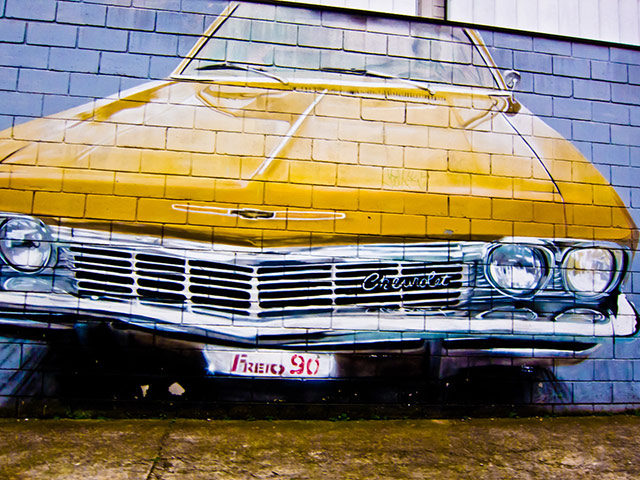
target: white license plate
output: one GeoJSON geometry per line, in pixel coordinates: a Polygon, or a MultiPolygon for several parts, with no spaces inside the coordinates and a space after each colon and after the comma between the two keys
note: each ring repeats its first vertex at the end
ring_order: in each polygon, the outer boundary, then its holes
{"type": "Polygon", "coordinates": [[[209,347],[204,350],[204,354],[210,373],[229,375],[258,377],[293,378],[329,378],[335,376],[335,357],[331,354],[301,353],[301,352],[253,350],[226,350],[209,347]]]}

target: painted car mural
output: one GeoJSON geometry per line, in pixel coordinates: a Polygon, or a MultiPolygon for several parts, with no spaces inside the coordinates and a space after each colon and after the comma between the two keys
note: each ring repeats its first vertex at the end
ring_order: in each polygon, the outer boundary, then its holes
{"type": "Polygon", "coordinates": [[[325,378],[374,373],[366,364],[387,353],[419,359],[437,350],[453,358],[471,355],[491,361],[502,356],[529,365],[581,361],[605,340],[636,335],[638,318],[621,287],[637,243],[637,229],[615,190],[569,142],[519,104],[514,89],[518,74],[499,72],[477,33],[444,25],[417,23],[410,34],[394,32],[393,17],[380,32],[354,29],[347,16],[335,12],[329,24],[305,20],[298,7],[274,7],[270,5],[231,2],[166,81],[153,82],[118,95],[0,132],[0,256],[0,300],[3,322],[26,328],[47,328],[95,321],[197,345],[211,374],[298,378],[325,378]]]}

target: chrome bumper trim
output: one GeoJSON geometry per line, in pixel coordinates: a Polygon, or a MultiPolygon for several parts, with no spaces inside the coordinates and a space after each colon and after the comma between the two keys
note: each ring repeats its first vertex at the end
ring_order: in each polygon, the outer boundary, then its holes
{"type": "Polygon", "coordinates": [[[411,340],[449,337],[459,335],[513,338],[517,336],[554,338],[563,337],[587,337],[598,338],[631,336],[636,333],[638,320],[636,312],[623,294],[618,297],[618,314],[605,323],[587,323],[548,321],[529,321],[510,318],[498,319],[485,319],[466,316],[461,312],[447,312],[440,315],[405,316],[401,313],[385,312],[363,314],[319,315],[254,321],[242,318],[236,319],[196,314],[179,308],[162,307],[131,302],[119,302],[100,299],[80,298],[67,294],[0,292],[0,304],[3,309],[22,312],[27,316],[31,312],[39,314],[46,313],[71,315],[79,318],[115,320],[144,329],[195,335],[202,337],[205,343],[215,343],[219,341],[229,341],[242,344],[295,346],[304,345],[332,345],[344,338],[347,344],[358,344],[358,336],[363,335],[370,340],[382,341],[411,340]]]}

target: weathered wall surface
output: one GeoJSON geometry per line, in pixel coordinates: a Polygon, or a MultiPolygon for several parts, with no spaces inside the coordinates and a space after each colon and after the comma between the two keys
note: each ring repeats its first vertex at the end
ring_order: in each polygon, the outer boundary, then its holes
{"type": "MultiPolygon", "coordinates": [[[[123,297],[100,312],[84,303],[120,295],[119,291],[99,289],[122,264],[89,274],[70,308],[56,279],[64,276],[62,261],[96,264],[107,260],[94,250],[105,238],[120,245],[109,251],[128,258],[121,235],[144,233],[155,240],[137,251],[131,284],[158,293],[186,261],[196,267],[193,246],[181,251],[182,265],[172,259],[149,278],[147,252],[166,259],[167,240],[207,239],[218,263],[230,251],[240,268],[226,274],[234,282],[265,266],[261,256],[273,246],[284,260],[271,274],[293,265],[282,249],[305,247],[298,232],[306,232],[306,248],[345,247],[353,251],[318,255],[370,263],[358,295],[385,290],[383,274],[405,294],[440,293],[454,277],[425,265],[411,275],[388,274],[385,257],[366,248],[392,244],[411,251],[415,243],[434,241],[448,245],[446,264],[464,242],[486,242],[490,252],[498,238],[526,236],[528,240],[604,242],[622,251],[636,233],[623,212],[640,221],[640,50],[487,31],[479,32],[500,71],[517,70],[523,75],[514,97],[526,108],[514,116],[497,104],[483,108],[481,93],[470,103],[447,93],[422,93],[426,100],[397,99],[398,87],[359,94],[329,86],[300,88],[276,107],[214,106],[228,115],[225,121],[207,116],[210,110],[179,91],[129,98],[131,117],[110,117],[102,123],[115,131],[112,141],[90,132],[74,142],[70,124],[97,122],[98,110],[68,111],[123,92],[170,75],[228,3],[200,0],[0,0],[0,138],[17,148],[1,146],[0,210],[42,218],[61,240],[57,256],[43,271],[57,290],[45,298],[36,267],[18,275],[5,264],[2,268],[0,363],[0,403],[7,415],[41,414],[68,408],[117,408],[124,411],[167,408],[168,402],[198,411],[221,405],[289,404],[363,406],[416,406],[427,412],[512,407],[559,412],[637,409],[640,404],[640,346],[632,313],[621,306],[617,293],[566,298],[561,248],[556,272],[536,285],[541,295],[488,293],[488,306],[464,304],[435,321],[427,307],[402,320],[394,305],[375,306],[374,319],[356,333],[338,314],[318,310],[303,321],[283,314],[239,348],[234,328],[251,327],[237,310],[204,329],[181,309],[168,321],[176,299],[159,314],[117,313],[123,297]],[[119,148],[103,165],[80,172],[81,148],[100,149],[119,148]],[[61,232],[95,228],[103,240],[69,248],[61,232]],[[258,200],[240,200],[227,193],[253,183],[256,177],[267,193],[258,200]],[[543,190],[504,194],[503,182],[547,182],[543,190]],[[315,345],[317,328],[342,335],[343,347],[315,345]],[[303,336],[279,349],[260,343],[265,332],[271,342],[284,331],[303,336]],[[170,154],[122,168],[124,155],[159,151],[170,154]],[[375,352],[362,346],[381,335],[404,343],[375,352]],[[163,146],[155,148],[143,127],[176,129],[182,137],[163,130],[163,146]],[[581,317],[566,331],[550,305],[581,317]],[[211,173],[210,161],[224,157],[236,174],[211,173]],[[598,169],[602,178],[551,132],[550,125],[598,169]],[[152,119],[146,104],[173,108],[164,120],[152,119]],[[444,114],[420,120],[420,100],[444,114]],[[263,110],[288,124],[271,124],[248,113],[263,110]],[[300,130],[291,115],[307,116],[317,130],[300,130]],[[75,150],[48,156],[47,146],[73,143],[75,150]],[[244,120],[244,135],[230,136],[239,114],[244,120]],[[185,174],[173,163],[179,155],[190,156],[185,174]],[[33,120],[57,115],[58,122],[34,127],[33,120]],[[120,136],[124,124],[139,128],[124,141],[120,136]],[[489,321],[497,315],[511,326],[497,328],[489,321]],[[110,180],[93,183],[96,168],[110,180]],[[627,317],[625,331],[610,318],[627,317]],[[287,174],[268,172],[286,162],[287,174]],[[584,334],[584,309],[593,317],[584,334]],[[300,139],[296,149],[286,144],[288,138],[300,139]],[[261,224],[257,251],[253,232],[261,224]],[[206,142],[218,131],[215,147],[206,142]],[[610,184],[624,205],[612,198],[610,184]],[[340,221],[359,218],[345,228],[340,221]],[[114,199],[133,202],[130,209],[114,199]]],[[[338,81],[348,83],[361,53],[404,62],[413,55],[436,56],[454,73],[458,64],[487,73],[478,50],[459,56],[440,52],[442,42],[459,45],[469,42],[461,31],[431,26],[424,22],[304,10],[295,15],[283,12],[262,18],[260,26],[274,20],[283,29],[274,44],[289,48],[285,59],[251,63],[263,69],[292,66],[303,57],[306,70],[353,68],[338,81]],[[330,52],[343,52],[342,61],[326,61],[330,52]]],[[[634,305],[640,305],[640,260],[634,260],[622,289],[634,305]]],[[[249,93],[217,92],[215,99],[263,98],[256,91],[277,80],[243,70],[263,82],[249,93]]],[[[487,275],[483,257],[474,260],[475,278],[461,276],[462,290],[487,275]]],[[[16,236],[32,225],[18,224],[4,235],[7,249],[18,248],[16,236]]],[[[228,40],[268,42],[237,27],[228,40]]],[[[299,290],[312,277],[289,277],[286,289],[299,290]]],[[[476,82],[453,74],[451,83],[476,82]]],[[[373,311],[370,307],[356,314],[359,322],[373,311]]],[[[228,52],[214,60],[238,62],[228,52]]],[[[616,271],[624,270],[622,257],[615,257],[616,271]]],[[[282,309],[299,305],[299,293],[282,309]]],[[[555,262],[540,253],[533,254],[541,262],[555,262]]],[[[209,291],[207,299],[231,294],[209,291]]],[[[119,287],[130,289],[124,273],[119,287]]],[[[403,296],[400,307],[411,310],[403,296]]]]}

